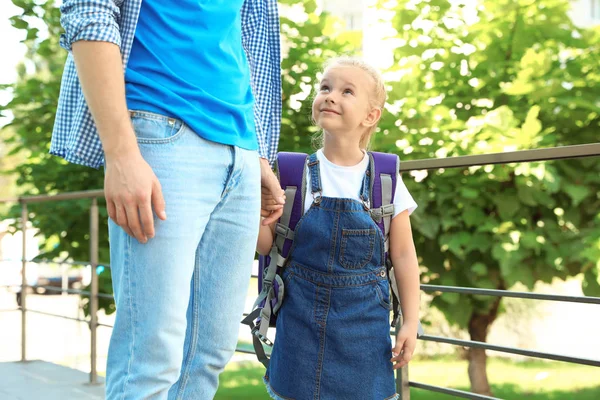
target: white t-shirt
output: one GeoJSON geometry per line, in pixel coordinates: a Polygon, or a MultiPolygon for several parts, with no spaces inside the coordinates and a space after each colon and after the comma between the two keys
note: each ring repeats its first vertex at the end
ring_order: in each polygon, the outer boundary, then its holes
{"type": "MultiPolygon", "coordinates": [[[[322,197],[345,198],[350,198],[360,201],[360,192],[362,185],[364,176],[369,165],[369,156],[365,153],[363,160],[359,163],[353,166],[340,166],[333,163],[328,160],[321,149],[317,151],[317,157],[319,161],[320,175],[322,187],[322,197]]],[[[408,209],[410,215],[418,206],[408,191],[399,174],[398,173],[396,188],[393,200],[394,208],[394,217],[404,211],[408,209]]],[[[313,202],[313,198],[311,190],[311,178],[307,167],[306,171],[307,175],[307,180],[305,200],[304,204],[305,208],[305,212],[309,209],[313,202]]]]}

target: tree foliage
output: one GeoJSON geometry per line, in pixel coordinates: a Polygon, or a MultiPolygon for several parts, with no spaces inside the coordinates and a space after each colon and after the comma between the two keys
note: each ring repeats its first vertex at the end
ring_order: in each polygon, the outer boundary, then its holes
{"type": "MultiPolygon", "coordinates": [[[[380,150],[399,152],[406,160],[479,154],[589,143],[598,141],[599,113],[600,50],[597,31],[577,29],[566,15],[568,2],[556,0],[540,1],[480,1],[475,8],[472,2],[430,1],[400,1],[392,8],[394,15],[390,22],[395,29],[394,64],[388,73],[399,78],[390,82],[389,112],[383,121],[376,145],[380,150]]],[[[418,175],[420,182],[406,181],[421,207],[414,217],[418,251],[427,269],[426,277],[429,283],[489,288],[508,288],[520,281],[531,289],[537,281],[549,282],[555,277],[564,278],[583,273],[585,294],[600,295],[598,272],[600,253],[600,165],[597,158],[438,170],[418,175]]],[[[491,298],[445,294],[435,298],[433,304],[443,310],[449,320],[466,327],[472,312],[485,312],[494,304],[491,298]]]]}
{"type": "MultiPolygon", "coordinates": [[[[598,30],[575,28],[567,16],[568,0],[492,0],[464,1],[429,0],[399,0],[378,4],[393,32],[387,42],[393,49],[393,63],[386,73],[389,89],[389,102],[373,144],[375,150],[399,153],[403,160],[458,156],[580,144],[598,141],[600,118],[600,35],[598,30]]],[[[600,164],[596,158],[414,172],[403,178],[420,206],[413,218],[417,250],[425,270],[423,281],[434,284],[505,289],[520,281],[531,289],[537,281],[548,282],[582,274],[585,294],[600,296],[600,164]]],[[[11,19],[15,27],[27,31],[28,57],[13,88],[14,100],[5,108],[13,111],[15,119],[3,133],[15,152],[25,153],[27,160],[16,168],[24,194],[53,193],[102,188],[102,172],[70,164],[47,154],[65,54],[58,46],[59,14],[54,1],[12,0],[24,11],[11,19]]],[[[333,56],[358,50],[360,35],[343,32],[340,21],[318,12],[315,0],[279,2],[295,12],[282,12],[283,58],[283,121],[280,151],[311,151],[311,135],[316,131],[310,120],[311,97],[323,62],[333,56]]],[[[88,201],[78,201],[32,206],[32,221],[46,239],[45,256],[89,259],[88,201]]],[[[436,296],[431,304],[443,311],[449,321],[466,328],[482,315],[490,324],[502,309],[491,297],[445,294],[436,296]]],[[[108,260],[106,210],[101,206],[101,260],[108,260]]],[[[107,293],[110,288],[110,280],[103,280],[107,293]]]]}

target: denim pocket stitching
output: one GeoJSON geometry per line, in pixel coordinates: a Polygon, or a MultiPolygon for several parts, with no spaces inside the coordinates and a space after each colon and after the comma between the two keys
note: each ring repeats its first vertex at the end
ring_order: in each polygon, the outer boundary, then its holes
{"type": "MultiPolygon", "coordinates": [[[[175,124],[179,122],[180,126],[176,133],[166,138],[154,139],[137,137],[137,131],[136,134],[136,139],[139,144],[164,144],[172,142],[176,140],[182,136],[185,131],[185,124],[180,120],[175,119],[175,124]]],[[[134,118],[145,119],[153,121],[159,121],[155,118],[139,116],[134,117],[134,118]]],[[[131,122],[133,123],[133,117],[131,122]]]]}
{"type": "Polygon", "coordinates": [[[391,303],[387,302],[384,295],[382,290],[379,285],[379,282],[375,282],[374,286],[375,288],[376,293],[379,300],[379,303],[384,309],[389,311],[391,308],[391,303]]]}
{"type": "Polygon", "coordinates": [[[364,267],[371,259],[373,255],[374,250],[375,234],[375,229],[342,229],[342,235],[341,246],[340,250],[339,261],[342,266],[347,269],[359,269],[364,267]],[[348,236],[350,235],[356,236],[360,235],[363,236],[367,236],[369,240],[369,249],[363,259],[358,262],[353,262],[350,260],[346,260],[345,258],[348,236]]]}

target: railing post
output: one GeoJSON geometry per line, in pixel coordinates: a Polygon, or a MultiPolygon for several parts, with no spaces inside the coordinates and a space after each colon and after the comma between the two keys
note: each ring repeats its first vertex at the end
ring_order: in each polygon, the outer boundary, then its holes
{"type": "Polygon", "coordinates": [[[26,272],[27,260],[27,239],[28,209],[26,201],[21,201],[21,209],[22,213],[21,216],[22,246],[22,271],[21,269],[22,280],[20,301],[22,321],[21,322],[21,362],[27,361],[26,330],[26,310],[27,312],[26,304],[28,284],[26,272]]]}
{"type": "Polygon", "coordinates": [[[98,305],[98,278],[97,274],[98,256],[98,237],[99,223],[97,199],[93,197],[90,210],[90,251],[91,273],[90,308],[90,326],[91,340],[90,359],[91,363],[90,376],[90,384],[97,384],[97,333],[98,321],[97,317],[98,305]]]}
{"type": "MultiPolygon", "coordinates": [[[[408,372],[408,364],[402,368],[396,371],[396,391],[399,395],[399,400],[410,400],[410,392],[408,372]]],[[[402,316],[400,316],[396,325],[394,334],[397,339],[397,334],[402,325],[403,321],[402,316]]]]}

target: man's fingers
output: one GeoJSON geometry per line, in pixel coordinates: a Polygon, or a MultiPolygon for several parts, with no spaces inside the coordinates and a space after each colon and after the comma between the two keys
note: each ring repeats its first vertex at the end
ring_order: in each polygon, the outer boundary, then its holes
{"type": "Polygon", "coordinates": [[[139,210],[143,233],[147,238],[153,238],[155,234],[154,229],[154,220],[150,200],[140,205],[139,210]]]}
{"type": "Polygon", "coordinates": [[[266,182],[263,182],[263,187],[265,187],[278,204],[285,204],[284,192],[275,176],[271,174],[269,179],[266,180],[266,182]]]}
{"type": "Polygon", "coordinates": [[[117,222],[117,218],[116,207],[113,201],[108,199],[106,201],[107,206],[107,210],[109,218],[113,220],[116,224],[117,222]]]}
{"type": "Polygon", "coordinates": [[[127,212],[126,214],[125,208],[121,205],[116,204],[118,205],[115,205],[116,211],[116,218],[115,222],[129,235],[133,237],[134,236],[128,225],[127,212]]]}
{"type": "Polygon", "coordinates": [[[157,216],[162,220],[166,220],[167,216],[165,210],[166,206],[160,183],[156,180],[153,185],[151,197],[152,205],[157,216]]]}
{"type": "Polygon", "coordinates": [[[128,224],[129,228],[133,234],[134,237],[141,243],[147,243],[147,237],[143,232],[142,227],[140,222],[138,204],[135,202],[130,202],[126,205],[126,209],[128,224]]]}

